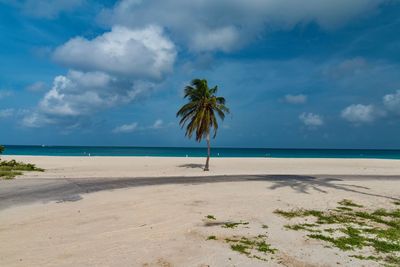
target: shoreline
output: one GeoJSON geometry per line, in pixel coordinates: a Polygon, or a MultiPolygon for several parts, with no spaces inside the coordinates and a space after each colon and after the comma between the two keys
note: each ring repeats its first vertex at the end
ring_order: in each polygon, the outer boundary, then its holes
{"type": "MultiPolygon", "coordinates": [[[[88,156],[80,155],[33,155],[5,154],[1,154],[0,158],[12,158],[16,157],[20,158],[37,157],[51,158],[55,157],[78,158],[108,158],[106,157],[113,158],[178,158],[176,159],[185,158],[205,158],[208,156],[169,156],[161,155],[163,156],[151,155],[96,155],[92,156],[86,155],[88,156]]],[[[304,159],[308,160],[319,159],[327,159],[327,160],[331,159],[348,160],[346,159],[353,160],[387,160],[400,161],[400,158],[388,158],[366,157],[358,157],[360,158],[354,157],[276,157],[262,156],[264,157],[258,156],[215,156],[211,155],[209,159],[293,159],[304,159]]]]}
{"type": "Polygon", "coordinates": [[[10,156],[6,155],[1,158],[7,160],[15,159],[15,160],[34,164],[38,167],[46,170],[42,173],[36,172],[28,172],[16,179],[41,178],[103,178],[144,177],[191,176],[236,175],[360,175],[379,175],[383,176],[400,175],[400,160],[389,159],[319,158],[211,158],[210,164],[211,170],[204,173],[203,168],[205,161],[205,157],[161,157],[139,156],[62,156],[10,156]]]}
{"type": "MultiPolygon", "coordinates": [[[[83,146],[79,147],[65,146],[44,147],[38,146],[11,146],[6,148],[4,155],[15,156],[58,156],[73,157],[80,156],[84,157],[88,156],[107,157],[171,157],[169,158],[192,157],[199,158],[207,156],[206,148],[194,147],[100,147],[89,147],[83,146]]],[[[211,157],[216,158],[316,158],[369,159],[395,159],[400,160],[400,150],[392,149],[309,149],[297,148],[293,149],[281,148],[237,148],[213,147],[211,150],[211,157]]]]}

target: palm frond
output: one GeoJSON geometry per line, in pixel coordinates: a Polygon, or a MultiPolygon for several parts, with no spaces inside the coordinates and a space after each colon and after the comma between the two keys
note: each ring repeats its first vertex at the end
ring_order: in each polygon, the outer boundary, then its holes
{"type": "Polygon", "coordinates": [[[214,95],[218,92],[218,86],[214,86],[213,88],[209,88],[208,85],[207,80],[203,79],[193,79],[190,84],[184,88],[184,98],[188,98],[188,102],[181,107],[176,114],[177,117],[181,117],[179,124],[180,124],[182,128],[186,126],[186,131],[185,135],[190,138],[191,138],[195,132],[196,137],[196,141],[200,142],[204,138],[209,134],[213,128],[213,136],[215,139],[218,128],[218,122],[216,115],[216,113],[221,120],[224,120],[226,114],[230,113],[229,109],[225,105],[226,101],[225,98],[214,95]]]}

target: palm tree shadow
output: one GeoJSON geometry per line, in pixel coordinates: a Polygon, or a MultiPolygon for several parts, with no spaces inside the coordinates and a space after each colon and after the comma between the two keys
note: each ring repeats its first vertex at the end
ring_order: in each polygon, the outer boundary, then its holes
{"type": "Polygon", "coordinates": [[[194,169],[196,168],[203,169],[204,167],[204,165],[202,164],[188,163],[190,164],[183,164],[178,166],[178,167],[183,168],[190,168],[194,169]]]}
{"type": "Polygon", "coordinates": [[[262,176],[254,179],[261,180],[259,179],[267,180],[274,183],[268,188],[272,190],[288,187],[299,193],[310,194],[310,191],[313,190],[323,193],[327,194],[329,189],[344,191],[371,196],[385,198],[392,200],[398,200],[398,198],[392,197],[371,192],[371,190],[369,187],[357,185],[339,183],[347,180],[345,179],[326,177],[300,176],[294,175],[272,175],[268,176],[262,176]]]}
{"type": "MultiPolygon", "coordinates": [[[[400,176],[388,176],[384,177],[372,176],[333,176],[329,177],[325,176],[289,175],[220,175],[216,176],[194,176],[159,177],[107,178],[98,178],[50,179],[43,184],[43,180],[32,180],[27,188],[26,181],[22,180],[10,181],[16,184],[8,189],[0,190],[0,210],[21,203],[30,203],[38,201],[57,201],[61,202],[70,201],[77,201],[81,199],[81,195],[89,193],[127,188],[162,185],[194,185],[218,183],[236,183],[253,181],[254,182],[268,182],[268,190],[276,190],[282,188],[290,188],[296,192],[306,194],[310,194],[311,189],[324,194],[334,194],[335,190],[342,191],[387,199],[394,201],[400,201],[399,196],[390,196],[376,193],[371,189],[365,186],[349,184],[349,181],[362,181],[399,180],[400,176]]],[[[202,164],[188,164],[189,166],[181,165],[181,167],[192,168],[203,168],[202,164]]]]}

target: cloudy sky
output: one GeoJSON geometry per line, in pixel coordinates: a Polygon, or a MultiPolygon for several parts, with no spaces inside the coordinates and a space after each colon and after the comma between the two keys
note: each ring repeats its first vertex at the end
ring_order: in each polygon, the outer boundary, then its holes
{"type": "Polygon", "coordinates": [[[210,85],[218,85],[232,112],[222,125],[214,145],[234,147],[335,148],[400,148],[400,0],[302,0],[300,5],[296,0],[119,0],[0,0],[0,143],[11,144],[86,145],[180,146],[195,146],[196,142],[185,139],[175,117],[178,107],[183,104],[182,88],[194,78],[208,78],[210,85]]]}

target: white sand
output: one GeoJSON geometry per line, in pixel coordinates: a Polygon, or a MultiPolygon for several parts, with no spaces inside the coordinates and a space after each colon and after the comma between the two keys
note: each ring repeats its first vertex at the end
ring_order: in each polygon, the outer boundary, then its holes
{"type": "Polygon", "coordinates": [[[209,173],[202,170],[205,160],[204,158],[184,158],[162,157],[58,157],[36,156],[3,156],[4,159],[15,159],[21,161],[33,163],[47,170],[43,173],[30,173],[25,175],[25,177],[59,178],[110,177],[145,177],[168,176],[189,176],[212,175],[251,174],[288,174],[311,175],[324,174],[335,175],[400,175],[400,160],[366,159],[330,159],[268,158],[212,158],[209,173]]]}
{"type": "MultiPolygon", "coordinates": [[[[296,266],[377,266],[375,262],[355,259],[347,256],[355,253],[341,251],[335,248],[324,248],[325,242],[305,238],[306,233],[287,230],[282,226],[289,221],[272,213],[277,208],[288,210],[298,207],[324,210],[336,207],[338,201],[348,198],[371,209],[384,207],[394,208],[392,197],[400,197],[400,180],[392,179],[349,179],[340,181],[324,180],[318,182],[308,181],[255,181],[186,185],[168,185],[128,188],[81,195],[83,199],[75,202],[41,203],[13,207],[0,211],[0,266],[296,266]],[[279,251],[267,262],[251,259],[232,250],[222,239],[235,235],[244,236],[254,236],[267,232],[268,242],[279,251]],[[249,228],[225,229],[218,225],[206,226],[204,218],[210,214],[214,215],[218,222],[243,220],[249,222],[249,228]],[[211,235],[216,235],[219,240],[204,240],[211,235]],[[268,225],[268,230],[262,229],[263,224],[268,225]]],[[[13,157],[48,169],[44,174],[28,174],[19,180],[29,179],[33,177],[126,177],[196,175],[205,175],[200,168],[178,167],[183,164],[203,164],[202,158],[127,158],[23,157],[13,157]]],[[[211,172],[205,174],[297,174],[396,175],[400,170],[399,161],[388,160],[290,159],[212,159],[211,172]]]]}

